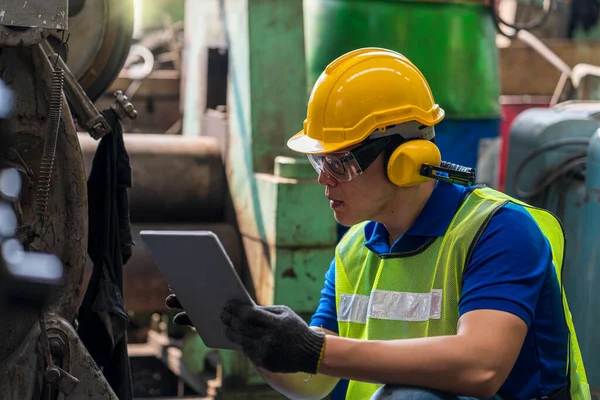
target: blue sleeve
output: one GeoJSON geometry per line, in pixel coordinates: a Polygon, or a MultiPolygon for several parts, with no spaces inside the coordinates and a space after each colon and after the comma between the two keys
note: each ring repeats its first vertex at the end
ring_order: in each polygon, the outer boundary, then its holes
{"type": "Polygon", "coordinates": [[[318,326],[338,334],[338,328],[336,307],[335,282],[335,257],[331,263],[329,269],[325,275],[325,282],[324,287],[321,291],[321,296],[318,307],[311,320],[310,326],[318,326]]]}
{"type": "Polygon", "coordinates": [[[463,275],[463,286],[459,306],[460,315],[479,309],[493,309],[511,313],[521,318],[529,328],[534,316],[534,311],[548,271],[552,267],[550,246],[538,226],[525,208],[511,203],[506,205],[493,216],[475,247],[471,258],[463,275]]]}

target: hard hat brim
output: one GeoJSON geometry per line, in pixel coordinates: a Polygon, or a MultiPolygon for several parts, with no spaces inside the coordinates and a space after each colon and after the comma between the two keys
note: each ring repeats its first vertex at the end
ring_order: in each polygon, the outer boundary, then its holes
{"type": "MultiPolygon", "coordinates": [[[[326,143],[322,141],[311,138],[304,133],[304,131],[300,131],[287,141],[287,146],[293,151],[305,154],[325,154],[341,150],[353,144],[348,142],[336,143],[326,143]]],[[[356,143],[361,142],[358,139],[356,143]]]]}

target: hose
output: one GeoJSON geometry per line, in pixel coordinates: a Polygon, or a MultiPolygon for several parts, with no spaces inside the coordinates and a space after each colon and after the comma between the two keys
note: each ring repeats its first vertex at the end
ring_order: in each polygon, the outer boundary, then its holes
{"type": "Polygon", "coordinates": [[[541,26],[546,22],[552,11],[555,8],[557,0],[544,0],[543,5],[543,12],[536,18],[525,23],[509,23],[502,18],[499,14],[498,9],[501,0],[492,0],[490,6],[490,8],[497,31],[504,36],[511,39],[515,37],[520,30],[530,30],[535,29],[541,26]],[[503,25],[511,29],[512,32],[508,33],[503,30],[499,25],[503,25]]]}
{"type": "Polygon", "coordinates": [[[52,74],[52,78],[47,129],[45,137],[39,176],[37,181],[35,210],[40,222],[45,218],[47,214],[51,180],[53,173],[58,133],[61,118],[63,99],[64,71],[59,67],[55,66],[52,74]]]}
{"type": "Polygon", "coordinates": [[[513,191],[521,198],[527,200],[537,196],[553,184],[557,179],[570,173],[585,167],[587,160],[587,152],[585,151],[576,153],[560,163],[559,165],[551,169],[544,174],[540,183],[530,191],[524,191],[519,189],[518,185],[520,177],[525,167],[534,159],[543,153],[550,150],[565,146],[575,145],[584,146],[589,145],[590,139],[586,138],[566,138],[552,141],[541,146],[533,151],[521,162],[516,171],[513,183],[513,191]]]}

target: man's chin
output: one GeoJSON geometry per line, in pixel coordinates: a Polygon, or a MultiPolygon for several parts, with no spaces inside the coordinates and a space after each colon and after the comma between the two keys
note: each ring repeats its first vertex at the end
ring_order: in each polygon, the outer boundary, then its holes
{"type": "Polygon", "coordinates": [[[335,219],[339,224],[343,226],[348,227],[355,225],[363,221],[363,219],[358,218],[354,216],[349,215],[339,212],[335,212],[334,210],[334,217],[335,219]]]}

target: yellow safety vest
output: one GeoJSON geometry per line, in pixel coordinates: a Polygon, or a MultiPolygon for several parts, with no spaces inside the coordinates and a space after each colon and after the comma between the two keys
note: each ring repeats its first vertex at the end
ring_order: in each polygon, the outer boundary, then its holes
{"type": "MultiPolygon", "coordinates": [[[[469,195],[454,216],[444,236],[433,239],[415,251],[381,258],[365,247],[364,222],[349,229],[336,248],[336,303],[340,336],[366,340],[388,340],[453,335],[457,333],[458,304],[464,267],[477,240],[496,211],[509,202],[524,206],[537,223],[550,243],[557,277],[561,286],[561,269],[563,264],[564,238],[563,228],[557,218],[547,211],[536,208],[489,188],[477,188],[469,195]]],[[[564,290],[562,296],[565,319],[570,331],[569,339],[570,349],[567,370],[570,380],[570,392],[573,400],[587,400],[591,398],[583,363],[564,290]]],[[[350,381],[345,399],[369,399],[381,385],[354,381],[350,381]]]]}

